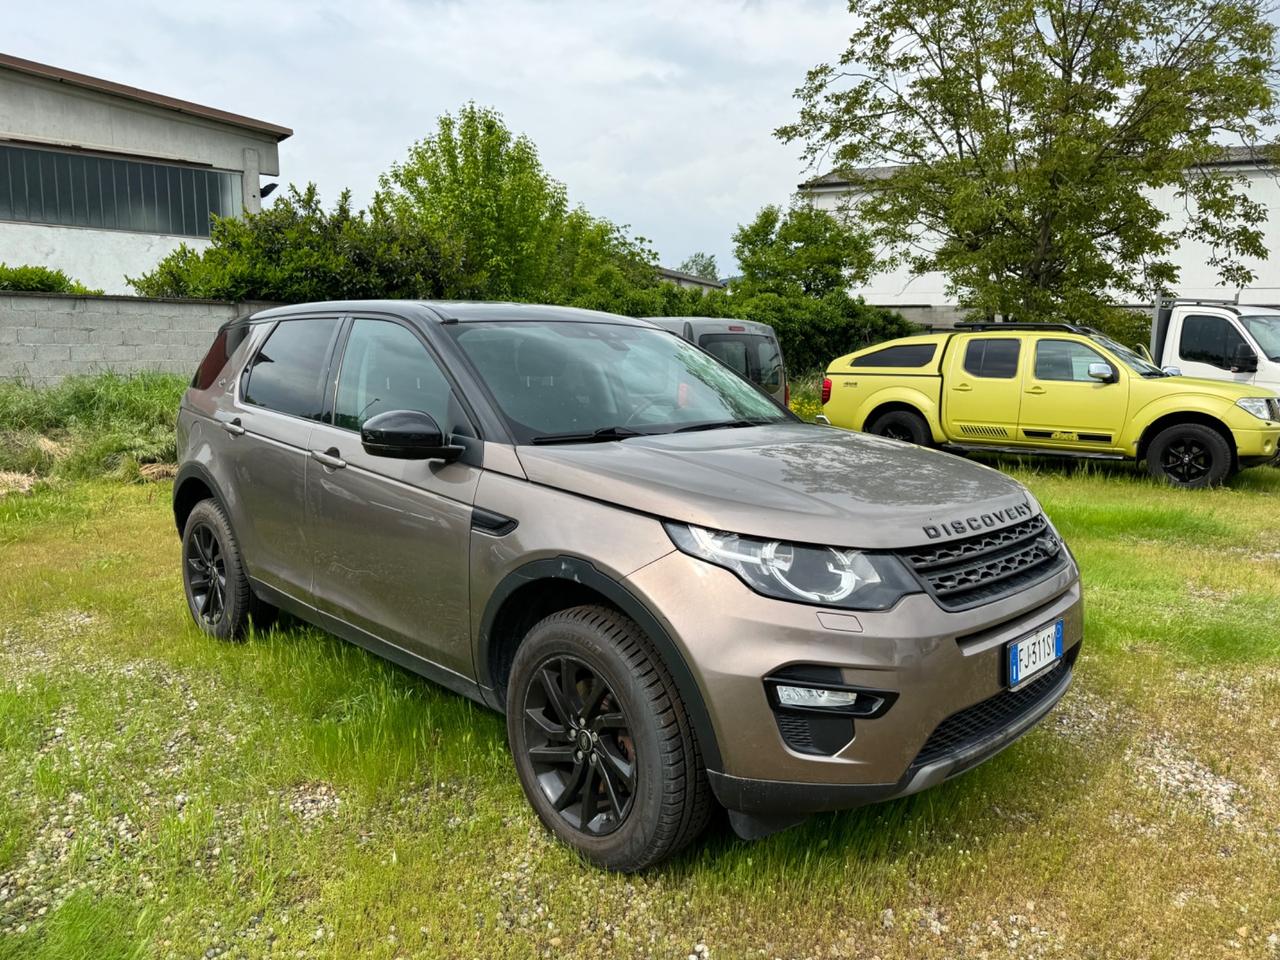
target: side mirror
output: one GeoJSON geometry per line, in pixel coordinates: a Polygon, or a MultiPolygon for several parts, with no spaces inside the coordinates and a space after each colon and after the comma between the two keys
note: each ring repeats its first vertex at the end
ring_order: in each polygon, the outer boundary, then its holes
{"type": "Polygon", "coordinates": [[[464,447],[447,444],[439,426],[432,416],[421,411],[396,410],[382,413],[368,419],[361,428],[361,439],[364,450],[370,455],[397,459],[422,460],[434,459],[451,462],[459,458],[464,451],[464,447]]]}
{"type": "Polygon", "coordinates": [[[1182,372],[1180,367],[1173,365],[1167,365],[1161,368],[1162,372],[1169,376],[1181,376],[1182,372]]]}
{"type": "Polygon", "coordinates": [[[1239,343],[1236,347],[1232,360],[1232,372],[1256,372],[1258,368],[1258,358],[1256,354],[1246,343],[1239,343]]]}
{"type": "Polygon", "coordinates": [[[1112,383],[1119,379],[1116,372],[1110,364],[1103,362],[1091,362],[1088,368],[1088,375],[1091,379],[1106,383],[1112,383]]]}

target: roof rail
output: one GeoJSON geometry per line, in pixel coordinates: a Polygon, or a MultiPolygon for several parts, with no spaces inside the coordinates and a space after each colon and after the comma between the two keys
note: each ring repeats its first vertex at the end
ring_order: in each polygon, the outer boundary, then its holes
{"type": "Polygon", "coordinates": [[[1234,309],[1240,307],[1238,295],[1235,299],[1185,297],[1157,298],[1156,307],[1165,307],[1179,305],[1209,305],[1229,307],[1234,309]]]}
{"type": "Polygon", "coordinates": [[[1086,334],[1094,332],[1092,328],[1081,325],[1065,323],[1037,322],[966,321],[959,321],[954,324],[955,329],[962,332],[973,331],[1062,331],[1080,334],[1086,334]]]}

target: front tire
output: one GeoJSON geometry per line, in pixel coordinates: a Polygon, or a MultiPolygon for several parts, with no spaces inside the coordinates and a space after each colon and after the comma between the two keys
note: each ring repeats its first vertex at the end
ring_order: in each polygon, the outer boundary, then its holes
{"type": "Polygon", "coordinates": [[[192,618],[203,632],[220,639],[238,639],[246,633],[251,619],[258,628],[266,628],[276,618],[277,610],[259,599],[252,593],[238,545],[225,514],[219,504],[212,498],[197,503],[187,518],[182,539],[182,557],[184,590],[192,618]]]}
{"type": "Polygon", "coordinates": [[[1161,431],[1149,445],[1146,456],[1148,470],[1155,477],[1173,486],[1194,489],[1221,485],[1233,473],[1234,459],[1230,445],[1215,429],[1198,423],[1184,423],[1171,426],[1161,431]]]}
{"type": "Polygon", "coordinates": [[[932,436],[927,421],[918,414],[905,410],[890,410],[874,418],[866,427],[866,432],[876,435],[924,446],[932,446],[932,436]]]}
{"type": "Polygon", "coordinates": [[[550,615],[532,628],[516,652],[507,690],[507,734],[521,784],[538,817],[555,835],[599,867],[622,872],[638,871],[666,859],[699,835],[710,817],[711,797],[695,733],[673,680],[646,636],[634,622],[614,610],[599,606],[579,606],[550,615]]]}

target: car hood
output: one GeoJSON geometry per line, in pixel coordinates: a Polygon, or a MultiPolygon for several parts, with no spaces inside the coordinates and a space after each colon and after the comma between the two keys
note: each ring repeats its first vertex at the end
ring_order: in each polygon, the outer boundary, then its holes
{"type": "Polygon", "coordinates": [[[978,528],[1003,526],[1040,509],[1023,486],[997,471],[956,456],[866,434],[807,424],[785,424],[673,434],[588,444],[518,447],[518,456],[530,481],[664,518],[748,535],[845,547],[881,548],[913,546],[968,534],[978,528]]]}
{"type": "Polygon", "coordinates": [[[1211,395],[1232,401],[1248,397],[1269,397],[1275,395],[1274,391],[1264,386],[1221,380],[1181,376],[1163,378],[1152,381],[1164,385],[1171,392],[1191,392],[1211,395]]]}

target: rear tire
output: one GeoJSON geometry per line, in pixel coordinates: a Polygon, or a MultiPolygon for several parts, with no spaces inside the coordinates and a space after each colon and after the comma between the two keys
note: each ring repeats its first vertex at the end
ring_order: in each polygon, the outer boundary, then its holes
{"type": "Polygon", "coordinates": [[[225,514],[216,500],[207,499],[197,503],[187,518],[182,539],[182,558],[184,590],[192,618],[203,632],[221,639],[240,639],[247,631],[251,620],[260,630],[269,627],[278,614],[277,609],[256,597],[251,590],[238,545],[225,514]]]}
{"type": "Polygon", "coordinates": [[[1171,426],[1163,430],[1151,441],[1146,454],[1147,467],[1151,475],[1173,486],[1192,489],[1219,486],[1234,473],[1234,458],[1229,443],[1213,428],[1197,423],[1184,423],[1171,426]]]}
{"type": "Polygon", "coordinates": [[[579,606],[552,614],[534,626],[516,651],[507,691],[507,734],[520,781],[533,808],[548,829],[595,865],[624,873],[641,870],[664,860],[696,838],[707,824],[713,805],[695,733],[676,686],[653,646],[635,623],[615,610],[600,606],[579,606]]]}
{"type": "Polygon", "coordinates": [[[932,435],[926,420],[918,414],[904,410],[891,410],[875,417],[866,427],[866,432],[876,435],[924,446],[932,446],[932,435]]]}

